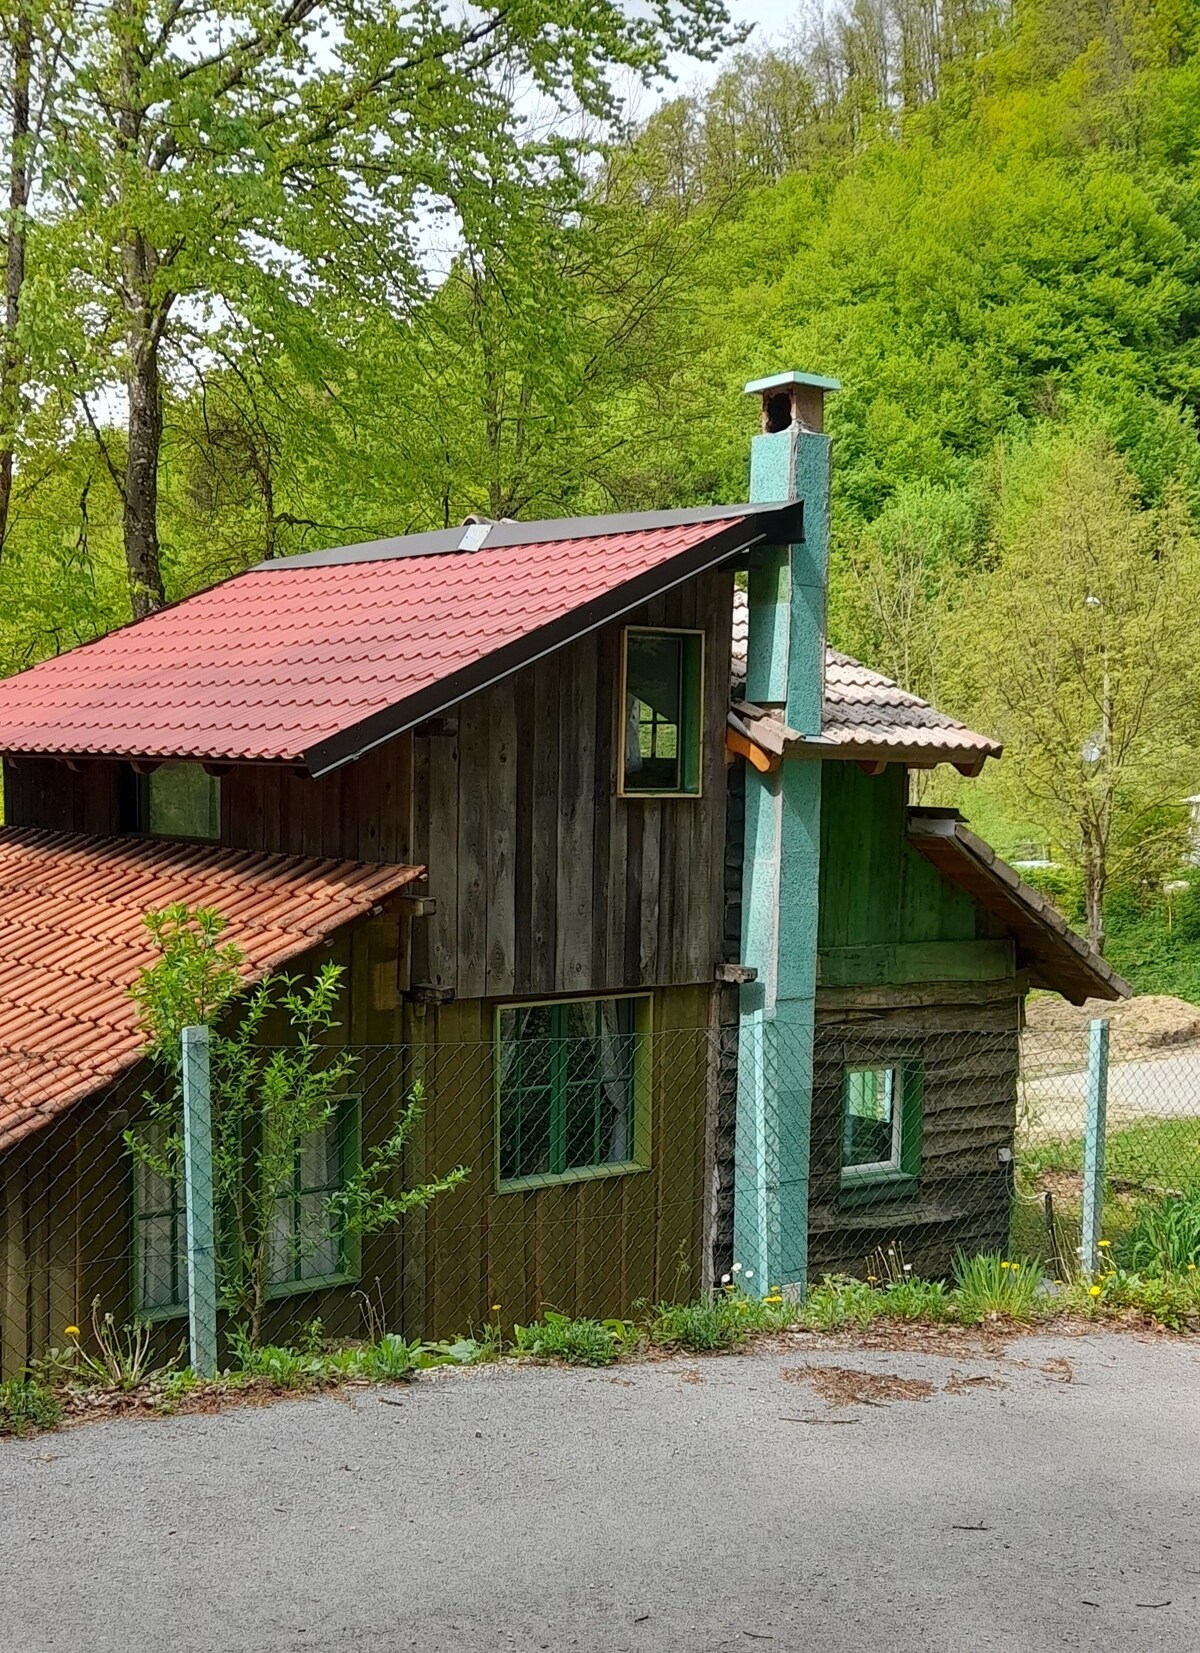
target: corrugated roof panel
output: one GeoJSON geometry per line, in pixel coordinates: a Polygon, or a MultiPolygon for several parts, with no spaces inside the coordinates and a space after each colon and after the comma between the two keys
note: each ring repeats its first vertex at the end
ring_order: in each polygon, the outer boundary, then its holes
{"type": "Polygon", "coordinates": [[[254,980],[322,942],[334,930],[369,913],[422,873],[418,867],[323,860],[135,838],[107,839],[0,827],[0,1151],[37,1129],[50,1118],[116,1077],[139,1057],[142,1041],[128,988],[156,954],[142,915],[180,901],[214,907],[228,920],[227,937],[243,948],[245,980],[254,980]]]}

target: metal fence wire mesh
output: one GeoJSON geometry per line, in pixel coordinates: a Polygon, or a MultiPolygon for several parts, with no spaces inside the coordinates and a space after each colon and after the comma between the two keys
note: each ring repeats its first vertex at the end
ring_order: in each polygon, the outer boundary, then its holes
{"type": "MultiPolygon", "coordinates": [[[[1098,1092],[1087,1027],[1046,1037],[1004,1028],[915,1033],[866,1023],[795,1033],[784,1022],[654,1031],[637,999],[498,1009],[492,1040],[401,1044],[321,1049],[312,1061],[287,1048],[211,1044],[209,1142],[186,1152],[182,1070],[146,1064],[106,1090],[58,1109],[51,1102],[0,1153],[0,1368],[7,1377],[98,1318],[149,1324],[156,1349],[172,1354],[189,1336],[189,1257],[208,1251],[223,1361],[241,1338],[281,1343],[399,1333],[438,1339],[528,1322],[548,1310],[604,1318],[696,1296],[737,1278],[749,1292],[801,1288],[829,1273],[869,1277],[887,1256],[927,1278],[949,1278],[959,1251],[1039,1259],[1049,1278],[1075,1278],[1087,1257],[1088,1131],[1098,1092]],[[211,1237],[188,1225],[190,1171],[193,1215],[211,1209],[211,1237]]],[[[1096,1212],[1105,1254],[1129,1268],[1188,1267],[1200,1234],[1200,1044],[1125,1049],[1114,1031],[1108,1062],[1096,1212]]]]}

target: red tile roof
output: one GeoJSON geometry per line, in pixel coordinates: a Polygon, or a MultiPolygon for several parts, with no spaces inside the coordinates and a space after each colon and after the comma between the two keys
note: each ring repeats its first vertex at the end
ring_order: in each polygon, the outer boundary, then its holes
{"type": "Polygon", "coordinates": [[[0,683],[0,751],[305,762],[319,774],[582,632],[778,528],[790,508],[744,507],[616,520],[622,531],[597,533],[606,519],[582,519],[569,537],[540,538],[538,529],[563,532],[571,524],[498,525],[481,549],[442,550],[443,534],[269,563],[0,683]]]}
{"type": "MultiPolygon", "coordinates": [[[[822,743],[838,749],[829,756],[906,761],[918,766],[947,762],[973,766],[1002,753],[1002,743],[976,732],[847,654],[827,647],[821,730],[822,743]]],[[[745,678],[749,623],[747,593],[735,591],[733,627],[733,673],[735,681],[745,678]]]]}
{"type": "Polygon", "coordinates": [[[371,912],[420,875],[422,868],[321,860],[133,838],[109,839],[0,827],[0,1150],[4,1150],[135,1062],[143,1045],[128,987],[156,954],[142,915],[177,902],[214,907],[230,921],[226,936],[242,946],[248,982],[315,947],[336,928],[371,912]]]}

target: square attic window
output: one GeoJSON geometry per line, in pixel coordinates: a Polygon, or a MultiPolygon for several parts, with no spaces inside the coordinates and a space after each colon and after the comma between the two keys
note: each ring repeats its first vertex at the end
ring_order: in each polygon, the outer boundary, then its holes
{"type": "Polygon", "coordinates": [[[621,796],[699,796],[700,788],[702,723],[703,639],[702,632],[629,627],[624,630],[623,673],[624,758],[619,789],[621,796]]]}
{"type": "Polygon", "coordinates": [[[216,840],[220,838],[220,782],[218,777],[208,774],[200,763],[182,762],[162,765],[143,777],[141,806],[139,810],[141,829],[153,837],[216,840]]]}

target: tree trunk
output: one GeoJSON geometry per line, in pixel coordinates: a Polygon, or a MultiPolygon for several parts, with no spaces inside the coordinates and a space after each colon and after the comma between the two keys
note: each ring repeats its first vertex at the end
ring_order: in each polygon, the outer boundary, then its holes
{"type": "Polygon", "coordinates": [[[133,617],[141,618],[162,606],[165,600],[157,528],[157,479],[162,430],[157,328],[145,309],[131,317],[127,335],[129,358],[127,381],[128,405],[128,439],[124,483],[123,535],[133,617]]]}
{"type": "Polygon", "coordinates": [[[30,158],[30,93],[33,53],[32,21],[28,10],[23,9],[16,18],[12,38],[12,120],[9,170],[4,347],[0,361],[0,555],[7,538],[11,505],[15,444],[20,415],[22,356],[18,335],[26,258],[26,217],[28,206],[30,158]]]}
{"type": "Polygon", "coordinates": [[[1090,945],[1103,956],[1105,947],[1104,918],[1103,910],[1106,890],[1107,870],[1102,856],[1090,846],[1085,849],[1084,864],[1084,888],[1087,935],[1090,945]]]}

